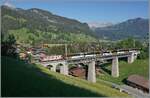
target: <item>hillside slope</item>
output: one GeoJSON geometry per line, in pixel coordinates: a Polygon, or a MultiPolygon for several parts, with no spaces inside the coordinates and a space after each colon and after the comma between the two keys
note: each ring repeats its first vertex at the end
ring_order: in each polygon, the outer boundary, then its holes
{"type": "Polygon", "coordinates": [[[7,6],[1,6],[2,13],[2,17],[3,31],[5,31],[13,29],[19,29],[21,27],[25,27],[29,29],[38,29],[42,31],[54,31],[69,32],[78,33],[82,32],[85,33],[89,33],[90,31],[88,24],[79,22],[79,21],[72,19],[71,19],[64,17],[53,14],[51,12],[44,10],[36,8],[28,9],[27,10],[19,8],[11,8],[7,6]]]}
{"type": "Polygon", "coordinates": [[[44,96],[48,97],[49,96],[74,96],[78,97],[85,96],[127,96],[127,95],[116,90],[111,88],[110,86],[105,84],[106,83],[95,83],[95,84],[87,82],[87,81],[73,77],[69,76],[65,76],[54,72],[52,72],[42,66],[38,65],[31,65],[19,60],[17,60],[10,58],[6,57],[2,57],[2,96],[15,96],[13,97],[22,96],[33,96],[35,97],[40,96],[44,97],[44,96]]]}
{"type": "Polygon", "coordinates": [[[92,31],[86,23],[82,23],[76,20],[52,14],[52,13],[45,10],[40,9],[36,8],[28,9],[27,10],[19,8],[11,8],[7,6],[1,6],[1,7],[2,15],[1,13],[2,19],[2,39],[7,39],[7,34],[11,34],[10,33],[14,35],[17,41],[21,42],[20,43],[24,42],[33,44],[33,41],[37,43],[41,42],[44,43],[50,43],[57,42],[59,43],[69,41],[73,41],[74,43],[74,39],[72,38],[77,37],[74,35],[76,35],[82,39],[85,39],[85,37],[87,37],[86,40],[88,40],[89,37],[93,36],[92,40],[95,37],[92,35],[92,31]]]}

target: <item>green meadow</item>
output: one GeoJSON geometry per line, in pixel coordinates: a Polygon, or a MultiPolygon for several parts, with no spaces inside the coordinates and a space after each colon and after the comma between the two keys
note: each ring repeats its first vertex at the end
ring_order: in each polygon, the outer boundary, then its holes
{"type": "Polygon", "coordinates": [[[77,78],[70,76],[65,76],[58,73],[49,71],[49,70],[44,67],[40,65],[37,65],[29,64],[23,61],[14,59],[7,57],[3,57],[3,55],[1,59],[2,61],[2,96],[9,97],[9,96],[14,97],[28,97],[26,96],[35,97],[40,97],[38,96],[46,97],[55,96],[68,97],[66,96],[73,97],[86,97],[91,96],[95,97],[98,96],[102,97],[107,96],[119,96],[130,97],[126,94],[118,91],[118,90],[111,88],[111,86],[106,84],[106,83],[101,82],[95,83],[91,83],[85,80],[77,78]]]}
{"type": "Polygon", "coordinates": [[[138,59],[136,60],[132,63],[130,64],[126,62],[128,61],[124,61],[118,60],[120,61],[119,64],[119,77],[117,78],[112,77],[111,74],[111,65],[110,63],[102,65],[103,71],[104,74],[100,74],[97,78],[98,79],[100,79],[113,82],[119,84],[123,84],[125,79],[130,75],[135,74],[140,75],[148,79],[149,77],[149,60],[147,59],[138,59]]]}

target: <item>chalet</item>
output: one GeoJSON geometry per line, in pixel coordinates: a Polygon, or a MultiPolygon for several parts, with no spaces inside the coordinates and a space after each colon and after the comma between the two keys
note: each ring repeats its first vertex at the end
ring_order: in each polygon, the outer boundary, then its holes
{"type": "MultiPolygon", "coordinates": [[[[81,67],[73,67],[69,69],[69,74],[76,77],[86,78],[87,76],[87,72],[85,68],[81,67]]],[[[101,73],[101,71],[97,66],[96,69],[96,74],[101,73]]],[[[88,70],[88,69],[87,68],[87,70],[88,70]]]]}
{"type": "Polygon", "coordinates": [[[85,78],[86,74],[86,70],[82,67],[73,67],[69,69],[69,74],[73,76],[78,77],[85,78]]]}
{"type": "Polygon", "coordinates": [[[149,90],[149,80],[148,80],[141,76],[137,75],[132,75],[127,78],[126,83],[130,86],[134,87],[135,88],[141,89],[143,92],[147,92],[148,94],[149,90]]]}

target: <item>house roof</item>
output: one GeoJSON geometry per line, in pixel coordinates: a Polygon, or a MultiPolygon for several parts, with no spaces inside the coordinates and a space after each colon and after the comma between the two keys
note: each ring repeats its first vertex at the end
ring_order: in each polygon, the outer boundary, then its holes
{"type": "Polygon", "coordinates": [[[80,68],[77,68],[69,70],[69,74],[70,74],[74,76],[80,77],[84,77],[86,73],[85,70],[85,69],[80,68]]]}
{"type": "Polygon", "coordinates": [[[147,80],[143,77],[138,75],[130,75],[127,80],[128,81],[136,84],[137,85],[141,86],[145,88],[149,89],[149,80],[147,80]]]}

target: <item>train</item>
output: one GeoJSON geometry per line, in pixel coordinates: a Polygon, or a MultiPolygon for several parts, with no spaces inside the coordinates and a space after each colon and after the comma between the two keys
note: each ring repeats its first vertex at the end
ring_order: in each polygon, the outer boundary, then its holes
{"type": "Polygon", "coordinates": [[[70,56],[69,58],[75,59],[79,58],[88,57],[96,57],[96,54],[86,54],[88,55],[83,54],[82,55],[70,56]]]}
{"type": "MultiPolygon", "coordinates": [[[[135,50],[121,51],[122,50],[117,51],[119,50],[115,51],[103,51],[101,54],[100,52],[96,54],[92,53],[94,54],[90,53],[80,53],[66,56],[68,57],[66,58],[75,59],[87,57],[90,57],[88,58],[92,57],[96,57],[97,55],[102,56],[110,56],[116,54],[124,54],[128,52],[130,53],[131,52],[135,52],[135,50]]],[[[48,61],[61,60],[65,59],[66,57],[62,55],[53,55],[51,56],[44,56],[40,58],[40,61],[45,62],[43,61],[48,61]]]]}
{"type": "Polygon", "coordinates": [[[46,56],[40,57],[40,61],[43,62],[50,61],[59,60],[63,60],[65,58],[61,55],[54,55],[50,56],[46,56]]]}
{"type": "Polygon", "coordinates": [[[111,52],[104,52],[103,51],[102,56],[108,56],[114,54],[111,52]]]}
{"type": "MultiPolygon", "coordinates": [[[[65,59],[65,56],[61,55],[53,55],[49,56],[41,56],[40,59],[41,62],[52,61],[57,60],[61,60],[65,59]]],[[[96,54],[87,54],[89,55],[79,54],[81,55],[76,55],[68,57],[68,58],[73,59],[81,58],[88,57],[96,57],[96,54]]]]}

